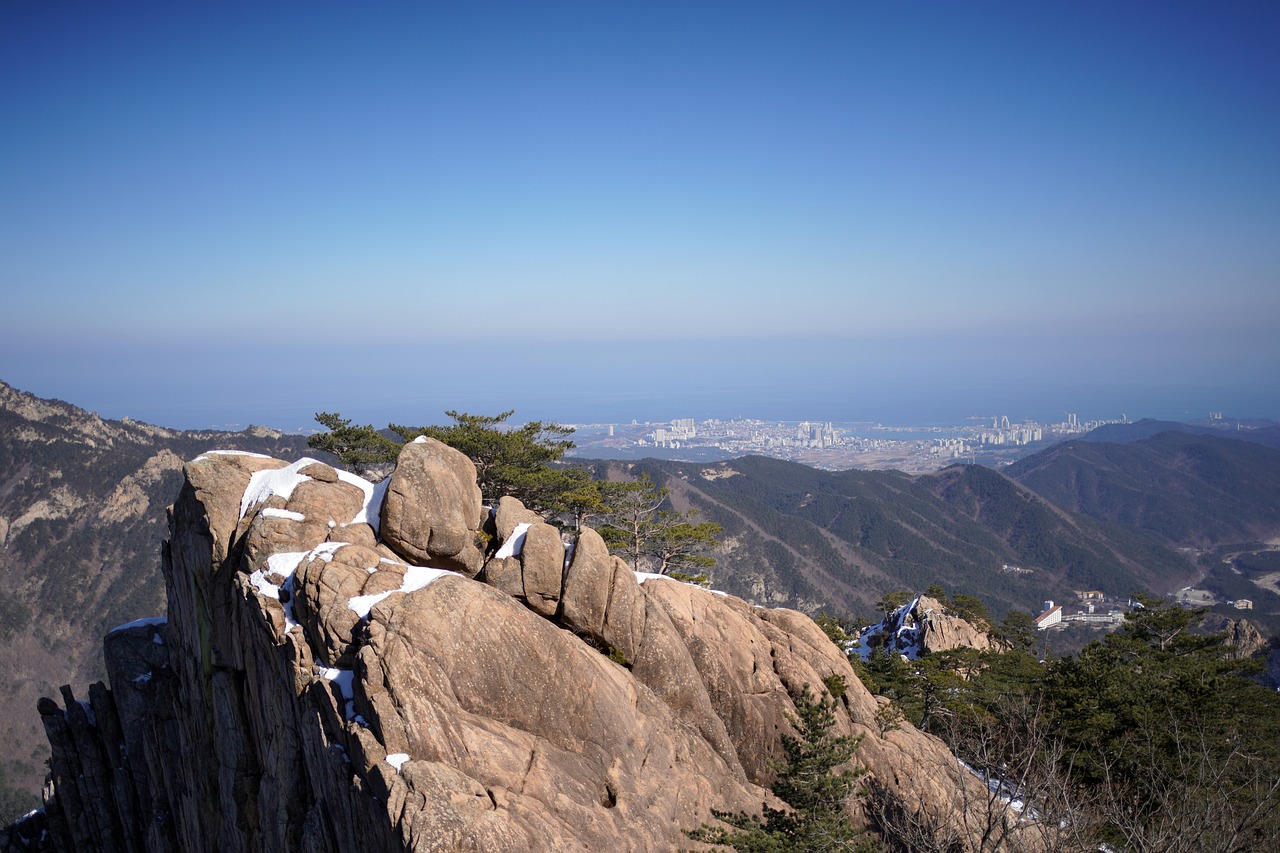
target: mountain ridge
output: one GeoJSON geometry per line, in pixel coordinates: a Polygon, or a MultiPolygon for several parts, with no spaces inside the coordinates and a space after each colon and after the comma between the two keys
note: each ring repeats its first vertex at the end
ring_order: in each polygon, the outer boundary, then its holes
{"type": "Polygon", "coordinates": [[[100,637],[109,627],[164,610],[157,549],[163,537],[163,509],[177,491],[183,462],[213,444],[260,452],[301,453],[306,440],[258,428],[239,433],[175,430],[129,420],[113,421],[60,400],[44,400],[0,381],[0,580],[7,594],[0,598],[0,634],[7,652],[0,661],[0,681],[9,686],[0,696],[0,738],[9,745],[0,763],[0,805],[11,815],[37,804],[34,794],[43,782],[48,748],[38,721],[29,713],[40,696],[55,693],[58,685],[103,677],[100,637]]]}
{"type": "Polygon", "coordinates": [[[1271,539],[1280,536],[1280,451],[1262,444],[1210,434],[1165,431],[1131,442],[1068,441],[1013,463],[1005,470],[1009,476],[1058,505],[1105,522],[1118,523],[1152,533],[1179,547],[1205,548],[1217,544],[1271,539]]]}

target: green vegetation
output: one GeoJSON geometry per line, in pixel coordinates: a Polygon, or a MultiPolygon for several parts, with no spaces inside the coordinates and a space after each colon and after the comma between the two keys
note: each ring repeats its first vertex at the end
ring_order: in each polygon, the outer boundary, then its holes
{"type": "Polygon", "coordinates": [[[722,528],[715,522],[696,522],[697,509],[683,514],[669,508],[668,490],[655,485],[648,475],[642,475],[638,480],[599,483],[601,502],[599,531],[610,549],[632,565],[633,570],[647,570],[662,574],[677,574],[693,580],[706,579],[695,572],[714,566],[715,560],[707,552],[714,548],[722,528]]]}
{"type": "Polygon", "coordinates": [[[24,775],[30,775],[30,770],[19,766],[20,762],[11,759],[0,762],[0,827],[10,824],[28,812],[41,806],[41,801],[35,793],[11,785],[9,779],[10,771],[25,771],[24,775]]]}
{"type": "MultiPolygon", "coordinates": [[[[872,691],[889,697],[901,717],[944,739],[976,773],[1021,798],[1043,815],[1037,829],[1058,828],[1043,839],[1055,849],[1097,849],[1103,842],[1117,849],[1246,851],[1263,847],[1280,832],[1280,696],[1251,679],[1258,669],[1252,662],[1229,660],[1223,636],[1196,631],[1206,611],[1184,609],[1160,599],[1140,598],[1145,606],[1131,612],[1121,630],[1085,647],[1078,655],[1042,663],[1028,652],[1034,640],[1020,619],[1006,619],[997,631],[1015,643],[1012,651],[991,654],[958,649],[909,662],[876,648],[865,663],[854,658],[855,670],[872,691]]],[[[905,805],[887,802],[882,791],[873,793],[869,808],[890,838],[909,839],[899,849],[945,849],[946,821],[922,818],[905,805]]],[[[1011,839],[1024,829],[1003,819],[980,824],[984,837],[1011,839]]]]}
{"type": "Polygon", "coordinates": [[[872,853],[878,846],[853,826],[846,811],[846,801],[854,795],[861,769],[842,768],[852,758],[861,739],[831,733],[835,720],[835,703],[845,691],[844,681],[836,675],[826,680],[824,694],[815,698],[807,684],[795,702],[796,714],[791,720],[797,734],[781,738],[786,758],[774,766],[777,774],[771,790],[792,808],[786,811],[765,805],[762,816],[716,812],[715,816],[729,827],[704,826],[686,833],[693,840],[730,847],[745,853],[872,853]]]}
{"type": "Polygon", "coordinates": [[[1280,450],[1226,437],[1166,432],[1129,444],[1070,441],[1018,461],[1006,469],[1007,474],[1056,504],[1103,521],[1125,524],[1181,546],[1206,546],[1274,537],[1280,512],[1280,450]]]}
{"type": "Polygon", "coordinates": [[[431,437],[466,454],[476,466],[478,483],[485,500],[493,502],[504,496],[516,497],[529,508],[540,512],[580,514],[593,498],[590,476],[580,468],[556,465],[574,444],[566,438],[573,430],[558,424],[533,421],[512,429],[505,424],[514,413],[511,409],[495,416],[477,415],[451,410],[445,413],[454,423],[446,425],[412,426],[389,424],[386,431],[396,436],[392,438],[370,425],[356,426],[336,413],[318,413],[315,419],[330,431],[311,436],[308,446],[334,454],[342,464],[363,475],[385,471],[394,463],[404,443],[421,436],[431,437]]]}
{"type": "Polygon", "coordinates": [[[1143,535],[1058,510],[998,472],[970,465],[952,467],[932,476],[912,477],[893,471],[826,472],[779,460],[751,456],[728,463],[735,475],[706,477],[698,465],[650,460],[635,464],[632,472],[679,489],[681,504],[700,509],[699,521],[717,522],[735,547],[717,555],[722,588],[800,607],[820,600],[842,611],[870,614],[876,601],[887,592],[905,588],[921,591],[933,582],[985,601],[993,624],[1011,610],[1027,609],[1045,599],[1066,600],[1075,589],[1098,589],[1118,595],[1191,577],[1195,568],[1181,555],[1143,535]],[[1024,567],[1027,573],[1001,572],[1004,564],[1024,567]]]}
{"type": "Polygon", "coordinates": [[[715,564],[708,552],[716,546],[721,527],[717,523],[696,521],[697,509],[683,514],[670,506],[668,489],[659,487],[646,475],[632,481],[616,482],[594,480],[586,469],[560,463],[565,453],[575,445],[567,438],[573,430],[558,424],[534,421],[515,428],[506,425],[513,412],[509,410],[492,417],[453,411],[445,412],[454,423],[442,426],[409,426],[390,424],[384,434],[370,425],[356,426],[336,413],[318,413],[316,419],[330,431],[312,436],[307,443],[313,448],[335,454],[341,463],[363,473],[383,472],[394,462],[404,444],[426,435],[465,453],[476,466],[478,483],[485,500],[492,502],[508,495],[559,523],[564,518],[575,528],[593,519],[612,551],[627,560],[636,569],[681,576],[695,582],[706,582],[706,576],[697,573],[715,564]]]}

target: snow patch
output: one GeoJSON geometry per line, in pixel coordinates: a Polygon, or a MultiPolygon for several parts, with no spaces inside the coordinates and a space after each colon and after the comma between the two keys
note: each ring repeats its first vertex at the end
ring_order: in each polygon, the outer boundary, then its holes
{"type": "Polygon", "coordinates": [[[205,460],[212,456],[243,456],[256,458],[271,459],[272,457],[266,454],[239,450],[225,449],[213,449],[206,451],[195,458],[191,462],[197,462],[205,460]]]}
{"type": "Polygon", "coordinates": [[[374,606],[396,592],[407,593],[424,588],[441,577],[457,574],[448,570],[414,566],[408,566],[401,585],[399,589],[386,591],[374,594],[354,597],[349,600],[348,607],[362,619],[367,618],[369,613],[374,606]]]}
{"type": "Polygon", "coordinates": [[[306,516],[300,513],[288,510],[268,507],[262,510],[261,515],[268,517],[281,518],[301,522],[306,521],[306,516]]]}
{"type": "Polygon", "coordinates": [[[153,673],[149,671],[131,679],[132,683],[140,686],[146,684],[152,679],[153,673]]]}
{"type": "Polygon", "coordinates": [[[410,755],[403,753],[396,753],[387,755],[385,760],[389,764],[399,773],[402,765],[410,759],[410,755]]]}
{"type": "Polygon", "coordinates": [[[347,524],[368,523],[373,529],[376,534],[380,532],[380,509],[391,478],[385,478],[378,483],[374,484],[363,478],[346,471],[338,471],[338,476],[341,481],[360,488],[365,496],[361,510],[347,524]]]}
{"type": "Polygon", "coordinates": [[[917,660],[922,652],[923,627],[916,611],[919,601],[918,596],[910,602],[903,605],[890,614],[880,623],[864,628],[858,637],[858,645],[851,647],[849,651],[857,654],[864,660],[869,658],[873,645],[883,645],[888,652],[898,654],[909,660],[917,660]]]}
{"type": "Polygon", "coordinates": [[[242,520],[250,508],[264,502],[273,496],[279,496],[287,501],[299,484],[311,478],[298,472],[302,469],[319,461],[308,457],[304,457],[281,469],[268,469],[253,473],[242,497],[239,516],[242,520]]]}
{"type": "Polygon", "coordinates": [[[112,628],[108,633],[113,633],[143,626],[148,626],[161,627],[167,624],[167,617],[148,617],[138,619],[112,628]]]}
{"type": "Polygon", "coordinates": [[[305,559],[319,559],[329,562],[336,551],[348,543],[326,542],[307,552],[279,552],[268,557],[266,569],[254,571],[250,576],[249,581],[260,594],[281,601],[284,610],[286,631],[299,625],[293,614],[294,584],[297,569],[305,559]],[[268,575],[276,575],[284,578],[283,582],[278,585],[269,579],[268,575]],[[281,595],[282,589],[286,595],[281,595]]]}
{"type": "Polygon", "coordinates": [[[320,559],[327,563],[331,562],[336,551],[348,544],[343,542],[325,542],[318,545],[308,553],[314,559],[320,559]]]}
{"type": "Polygon", "coordinates": [[[365,727],[366,722],[362,716],[355,713],[354,704],[354,674],[353,670],[317,666],[320,677],[335,684],[345,701],[345,718],[350,722],[355,722],[365,727]]]}
{"type": "Polygon", "coordinates": [[[517,556],[521,553],[526,535],[531,526],[531,523],[520,523],[514,528],[511,535],[504,542],[496,554],[495,558],[508,558],[517,556]]]}
{"type": "Polygon", "coordinates": [[[665,574],[635,571],[635,575],[638,584],[642,585],[647,581],[654,579],[660,579],[667,580],[678,583],[682,583],[712,594],[724,597],[728,597],[727,593],[719,590],[711,589],[702,586],[698,584],[682,581],[665,574]]]}

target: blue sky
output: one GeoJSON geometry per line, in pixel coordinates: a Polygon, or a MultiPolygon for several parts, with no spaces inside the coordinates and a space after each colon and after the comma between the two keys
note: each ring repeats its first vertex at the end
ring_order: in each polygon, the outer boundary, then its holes
{"type": "Polygon", "coordinates": [[[0,6],[0,380],[102,411],[178,426],[254,421],[292,428],[323,407],[375,422],[436,420],[447,407],[573,420],[760,415],[882,419],[988,413],[1046,417],[1072,407],[1100,416],[1227,411],[1280,418],[1280,7],[1273,3],[336,3],[71,3],[12,0],[0,6]]]}

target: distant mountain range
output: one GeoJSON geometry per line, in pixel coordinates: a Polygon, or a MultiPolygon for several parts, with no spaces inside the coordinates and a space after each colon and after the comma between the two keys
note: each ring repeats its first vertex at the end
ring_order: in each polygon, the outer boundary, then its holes
{"type": "Polygon", "coordinates": [[[158,568],[160,544],[166,533],[164,508],[177,497],[183,462],[214,446],[293,457],[304,453],[305,439],[258,428],[238,433],[177,431],[134,422],[106,420],[62,401],[39,399],[0,382],[0,617],[0,638],[6,651],[0,658],[0,737],[0,802],[9,807],[35,806],[31,793],[43,782],[48,748],[34,708],[39,697],[56,695],[60,684],[86,682],[101,677],[101,637],[112,626],[164,612],[164,592],[158,568]]]}
{"type": "Polygon", "coordinates": [[[1099,427],[1082,436],[1079,441],[1126,444],[1150,438],[1161,433],[1172,432],[1196,435],[1206,435],[1255,443],[1280,450],[1280,425],[1268,422],[1258,426],[1233,428],[1234,421],[1229,422],[1221,421],[1217,425],[1197,424],[1151,419],[1143,419],[1135,422],[1107,424],[1099,427]]]}

